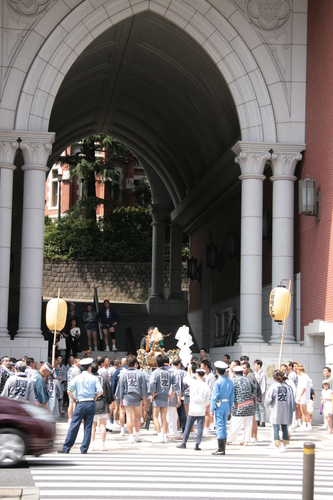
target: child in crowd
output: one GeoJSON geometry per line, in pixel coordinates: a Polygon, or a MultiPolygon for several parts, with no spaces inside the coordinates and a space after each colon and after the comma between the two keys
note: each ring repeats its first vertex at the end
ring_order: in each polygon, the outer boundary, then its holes
{"type": "Polygon", "coordinates": [[[327,380],[323,380],[322,385],[323,389],[321,393],[321,401],[323,406],[323,410],[324,416],[326,419],[328,426],[327,432],[332,434],[332,422],[331,418],[332,408],[332,402],[333,392],[329,387],[329,383],[327,380]]]}

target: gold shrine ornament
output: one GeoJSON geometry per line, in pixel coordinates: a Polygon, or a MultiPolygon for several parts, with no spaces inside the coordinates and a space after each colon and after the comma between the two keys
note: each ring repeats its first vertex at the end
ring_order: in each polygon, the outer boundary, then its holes
{"type": "Polygon", "coordinates": [[[285,318],[287,318],[289,314],[291,299],[291,295],[289,290],[283,286],[279,286],[271,290],[269,300],[269,312],[272,319],[277,322],[283,322],[285,318]]]}
{"type": "Polygon", "coordinates": [[[47,326],[51,331],[55,330],[60,331],[65,327],[67,316],[67,303],[63,299],[53,298],[47,303],[46,310],[46,322],[47,326]]]}

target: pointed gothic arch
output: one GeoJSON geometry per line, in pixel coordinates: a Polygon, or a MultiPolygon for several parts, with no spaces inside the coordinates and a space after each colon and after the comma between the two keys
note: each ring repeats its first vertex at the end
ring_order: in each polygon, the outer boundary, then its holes
{"type": "MultiPolygon", "coordinates": [[[[97,37],[112,26],[134,15],[147,11],[151,11],[167,19],[192,37],[208,54],[226,81],[235,103],[240,124],[242,141],[276,142],[277,136],[273,104],[260,67],[260,62],[265,64],[266,74],[275,73],[276,69],[252,26],[245,17],[237,20],[239,27],[237,31],[231,22],[213,7],[202,0],[196,2],[197,7],[193,8],[184,0],[180,0],[176,5],[172,2],[165,6],[155,1],[138,3],[125,0],[121,2],[105,1],[96,9],[86,0],[70,12],[51,33],[46,39],[28,71],[20,94],[16,112],[14,129],[18,130],[47,131],[53,103],[62,82],[68,70],[85,48],[97,37]],[[252,52],[251,42],[262,46],[256,52],[256,59],[252,52]]],[[[224,12],[234,13],[236,9],[230,1],[225,1],[224,12]]],[[[35,29],[38,33],[42,29],[37,22],[35,29]]],[[[42,17],[40,24],[44,24],[42,17]]]]}

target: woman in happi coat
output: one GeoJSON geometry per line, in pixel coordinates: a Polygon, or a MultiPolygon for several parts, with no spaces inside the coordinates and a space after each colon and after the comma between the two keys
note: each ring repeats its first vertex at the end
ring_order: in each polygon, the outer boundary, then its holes
{"type": "Polygon", "coordinates": [[[270,420],[273,426],[274,440],[277,452],[286,452],[286,447],[289,443],[288,426],[292,423],[293,413],[296,408],[295,399],[291,387],[287,385],[286,380],[287,376],[277,369],[273,374],[274,382],[270,387],[266,396],[266,405],[270,405],[271,411],[270,420]],[[282,429],[283,442],[280,447],[280,439],[279,435],[280,425],[282,429]]]}

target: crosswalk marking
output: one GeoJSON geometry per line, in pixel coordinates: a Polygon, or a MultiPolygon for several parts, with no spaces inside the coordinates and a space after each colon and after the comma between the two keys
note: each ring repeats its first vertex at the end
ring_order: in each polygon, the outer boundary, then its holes
{"type": "MultiPolygon", "coordinates": [[[[302,500],[303,459],[279,457],[256,458],[252,456],[247,458],[235,456],[216,457],[209,455],[191,456],[184,454],[150,457],[145,454],[136,454],[93,453],[86,455],[72,453],[65,455],[52,454],[37,458],[29,457],[28,462],[35,485],[40,489],[40,499],[51,500],[81,500],[86,498],[101,499],[135,499],[142,500],[146,498],[159,500],[169,498],[187,499],[204,497],[211,499],[218,498],[239,499],[302,500]]],[[[333,495],[333,481],[331,477],[331,467],[326,460],[316,460],[315,489],[315,500],[329,500],[333,495]]]]}

